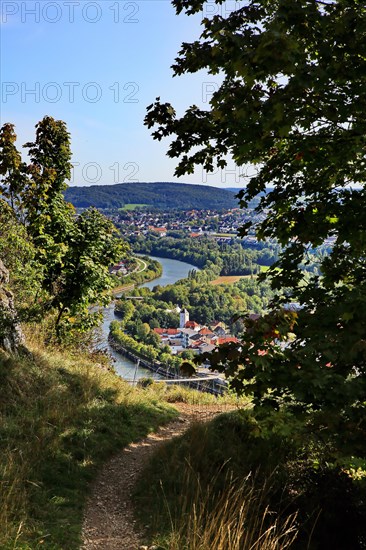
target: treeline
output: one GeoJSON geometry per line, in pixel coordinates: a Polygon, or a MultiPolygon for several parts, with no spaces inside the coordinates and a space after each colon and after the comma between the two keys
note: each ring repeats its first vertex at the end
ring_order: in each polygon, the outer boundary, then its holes
{"type": "Polygon", "coordinates": [[[138,285],[147,282],[154,280],[162,275],[162,265],[156,260],[152,259],[147,256],[141,258],[147,265],[146,269],[139,271],[137,262],[136,267],[137,267],[136,271],[126,276],[119,280],[120,283],[127,284],[133,283],[138,285]]]}
{"type": "Polygon", "coordinates": [[[239,242],[229,243],[221,243],[209,237],[192,238],[186,237],[176,238],[167,236],[162,238],[137,236],[129,238],[134,251],[164,257],[176,259],[190,263],[200,268],[206,267],[209,261],[218,267],[218,275],[248,275],[255,274],[260,272],[260,266],[270,266],[278,259],[279,249],[278,245],[268,243],[266,247],[260,250],[250,249],[239,242]]]}
{"type": "MultiPolygon", "coordinates": [[[[208,235],[197,238],[186,237],[180,232],[170,232],[167,237],[160,238],[153,236],[133,236],[128,239],[135,252],[155,255],[159,257],[177,259],[205,269],[214,265],[216,276],[245,275],[254,275],[261,272],[261,266],[269,267],[279,260],[281,253],[281,247],[275,242],[257,242],[250,245],[246,242],[234,240],[230,242],[219,242],[208,235]]],[[[324,245],[316,249],[309,249],[306,259],[298,267],[304,272],[319,274],[319,265],[332,248],[328,245],[324,245]]]]}
{"type": "Polygon", "coordinates": [[[75,207],[82,208],[94,207],[104,209],[115,209],[122,208],[127,204],[137,204],[146,205],[164,210],[175,208],[180,210],[195,209],[201,210],[214,209],[226,209],[238,207],[238,200],[233,192],[218,188],[199,185],[165,182],[156,182],[154,183],[127,183],[112,185],[96,185],[88,187],[71,187],[66,190],[65,195],[66,200],[71,202],[75,207]]]}
{"type": "MultiPolygon", "coordinates": [[[[190,312],[190,318],[201,324],[208,324],[216,320],[230,324],[233,315],[237,313],[262,313],[274,295],[267,283],[259,283],[254,280],[242,280],[233,285],[213,285],[207,282],[199,282],[194,278],[190,278],[162,288],[157,288],[154,295],[155,299],[174,304],[182,304],[190,312]]],[[[232,328],[237,334],[243,328],[239,325],[232,328]]]]}

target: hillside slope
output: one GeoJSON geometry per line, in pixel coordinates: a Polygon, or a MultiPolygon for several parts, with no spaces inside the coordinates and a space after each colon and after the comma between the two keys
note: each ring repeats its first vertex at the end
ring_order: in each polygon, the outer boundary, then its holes
{"type": "Polygon", "coordinates": [[[126,183],[111,185],[96,185],[88,187],[71,187],[66,190],[65,198],[75,206],[81,208],[92,206],[99,208],[121,208],[127,204],[143,204],[162,209],[176,208],[181,209],[224,209],[238,206],[238,202],[233,193],[224,189],[202,185],[164,182],[156,182],[154,183],[126,183]]]}
{"type": "Polygon", "coordinates": [[[0,548],[4,550],[26,550],[42,548],[46,550],[75,550],[80,548],[83,507],[90,483],[100,465],[108,458],[131,442],[141,439],[176,416],[176,412],[166,402],[147,390],[133,388],[109,370],[105,357],[97,354],[89,355],[74,350],[64,351],[44,347],[28,341],[33,354],[24,357],[10,356],[0,350],[0,413],[1,417],[0,458],[0,548]]]}

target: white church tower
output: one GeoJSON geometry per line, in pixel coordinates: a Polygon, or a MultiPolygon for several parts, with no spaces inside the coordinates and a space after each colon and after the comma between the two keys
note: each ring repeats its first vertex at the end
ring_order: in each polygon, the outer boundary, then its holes
{"type": "Polygon", "coordinates": [[[189,320],[189,312],[185,309],[183,309],[180,313],[180,328],[184,328],[186,324],[189,320]]]}

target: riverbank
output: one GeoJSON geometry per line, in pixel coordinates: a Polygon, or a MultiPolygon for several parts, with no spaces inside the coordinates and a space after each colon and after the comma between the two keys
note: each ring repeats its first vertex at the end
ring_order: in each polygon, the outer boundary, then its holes
{"type": "MultiPolygon", "coordinates": [[[[206,392],[218,396],[222,396],[225,392],[227,388],[222,379],[214,377],[211,375],[206,375],[201,373],[197,380],[194,378],[183,378],[159,362],[151,362],[145,357],[136,355],[135,353],[120,343],[116,337],[114,337],[110,334],[108,339],[109,343],[114,350],[134,361],[136,365],[140,365],[144,368],[161,376],[167,380],[165,381],[175,381],[176,383],[201,392],[206,392]]],[[[126,381],[130,382],[135,382],[134,378],[126,381]]]]}
{"type": "Polygon", "coordinates": [[[114,295],[134,289],[136,286],[140,286],[155,280],[162,276],[163,272],[163,267],[157,259],[147,256],[138,257],[137,254],[134,258],[138,263],[138,265],[132,273],[123,276],[120,280],[123,279],[123,283],[112,290],[114,295]]]}

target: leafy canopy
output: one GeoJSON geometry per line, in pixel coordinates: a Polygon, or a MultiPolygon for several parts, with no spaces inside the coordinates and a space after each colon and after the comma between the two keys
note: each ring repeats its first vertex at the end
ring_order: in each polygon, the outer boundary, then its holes
{"type": "MultiPolygon", "coordinates": [[[[175,75],[206,70],[223,78],[220,87],[213,93],[207,110],[191,105],[180,118],[172,106],[157,99],[148,109],[145,121],[156,139],[171,137],[168,155],[178,160],[176,175],[192,173],[197,164],[211,171],[216,165],[224,167],[230,154],[238,166],[253,165],[253,174],[239,194],[240,203],[243,208],[256,196],[260,197],[257,212],[266,214],[265,220],[254,228],[249,221],[242,229],[243,236],[251,227],[259,240],[276,239],[284,247],[279,260],[267,273],[273,288],[279,290],[279,297],[271,312],[256,321],[246,319],[247,330],[241,346],[230,345],[226,351],[214,353],[213,366],[226,371],[233,379],[233,384],[239,392],[254,392],[256,404],[279,406],[283,401],[302,411],[312,407],[354,420],[354,426],[366,394],[366,196],[365,192],[366,170],[366,4],[360,0],[248,0],[232,13],[203,18],[201,38],[195,42],[183,44],[173,67],[175,75]],[[307,253],[331,237],[334,242],[330,255],[320,258],[320,274],[315,274],[305,283],[299,264],[307,262],[307,253]],[[281,307],[281,302],[298,301],[302,308],[294,311],[281,307]]],[[[174,0],[177,12],[196,13],[204,8],[204,0],[174,0]]]]}
{"type": "Polygon", "coordinates": [[[98,314],[91,311],[90,305],[103,304],[108,300],[107,291],[113,286],[108,267],[125,254],[127,249],[118,236],[113,224],[94,209],[89,209],[77,216],[72,205],[64,200],[64,194],[71,171],[70,137],[65,123],[46,116],[36,126],[36,137],[34,142],[26,143],[24,147],[29,149],[30,164],[23,163],[15,145],[16,137],[13,124],[5,123],[0,131],[0,219],[3,223],[4,230],[0,232],[0,255],[11,270],[12,284],[18,296],[18,311],[27,310],[31,317],[36,312],[39,317],[50,311],[56,311],[55,324],[59,340],[71,329],[88,330],[98,321],[98,314]]]}

